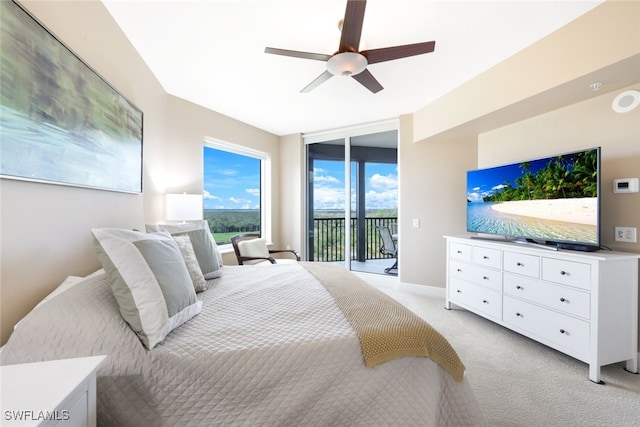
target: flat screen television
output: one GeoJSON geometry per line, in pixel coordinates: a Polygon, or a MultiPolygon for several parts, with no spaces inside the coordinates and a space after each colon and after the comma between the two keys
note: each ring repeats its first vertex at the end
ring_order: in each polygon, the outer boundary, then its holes
{"type": "Polygon", "coordinates": [[[578,151],[467,172],[467,232],[480,233],[477,237],[500,238],[546,245],[551,248],[595,251],[600,248],[600,146],[578,151]]]}

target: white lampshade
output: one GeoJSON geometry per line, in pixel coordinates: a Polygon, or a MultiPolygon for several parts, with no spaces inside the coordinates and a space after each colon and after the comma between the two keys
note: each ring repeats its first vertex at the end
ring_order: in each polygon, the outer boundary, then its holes
{"type": "Polygon", "coordinates": [[[350,76],[359,74],[365,69],[368,64],[367,59],[361,54],[353,52],[344,52],[332,56],[328,61],[326,66],[329,72],[330,72],[334,75],[350,76]]]}
{"type": "Polygon", "coordinates": [[[203,196],[200,194],[189,194],[184,193],[180,194],[165,194],[165,216],[167,220],[185,221],[190,220],[201,220],[203,217],[203,196]]]}

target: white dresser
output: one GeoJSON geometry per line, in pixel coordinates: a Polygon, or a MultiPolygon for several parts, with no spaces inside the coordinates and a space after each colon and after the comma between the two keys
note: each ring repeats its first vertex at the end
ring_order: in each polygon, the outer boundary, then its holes
{"type": "Polygon", "coordinates": [[[445,308],[450,309],[452,303],[589,364],[589,380],[600,384],[600,367],[613,363],[626,361],[626,370],[638,373],[638,261],[640,254],[603,251],[588,253],[564,250],[558,251],[516,243],[447,236],[447,288],[445,308]]]}
{"type": "Polygon", "coordinates": [[[0,371],[1,394],[0,403],[2,417],[0,426],[44,426],[87,427],[96,426],[96,374],[98,369],[105,360],[106,356],[87,357],[1,366],[0,371]]]}

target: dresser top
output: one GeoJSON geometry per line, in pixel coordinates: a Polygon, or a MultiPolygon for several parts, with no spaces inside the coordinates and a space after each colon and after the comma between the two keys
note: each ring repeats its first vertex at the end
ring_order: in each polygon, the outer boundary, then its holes
{"type": "Polygon", "coordinates": [[[594,252],[586,252],[563,249],[556,249],[555,247],[514,240],[502,239],[498,237],[489,237],[469,235],[460,235],[458,236],[443,236],[447,239],[461,243],[475,246],[488,247],[504,250],[525,253],[529,253],[541,256],[547,255],[551,257],[568,257],[576,259],[581,259],[593,261],[609,261],[627,259],[640,259],[640,253],[621,252],[617,251],[601,250],[594,252]]]}

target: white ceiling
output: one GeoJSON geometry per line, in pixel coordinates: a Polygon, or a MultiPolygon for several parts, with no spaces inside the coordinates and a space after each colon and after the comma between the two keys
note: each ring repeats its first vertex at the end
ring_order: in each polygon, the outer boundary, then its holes
{"type": "Polygon", "coordinates": [[[270,47],[330,54],[337,50],[340,35],[337,23],[344,17],[346,0],[203,0],[197,1],[103,0],[104,4],[167,92],[277,135],[320,131],[397,117],[402,114],[412,113],[477,75],[528,46],[598,5],[602,0],[579,1],[573,0],[487,1],[369,0],[366,9],[360,49],[372,49],[435,40],[437,45],[433,53],[372,65],[368,68],[385,89],[374,95],[352,78],[334,77],[308,94],[299,91],[325,70],[325,62],[265,54],[264,47],[270,47]]]}

